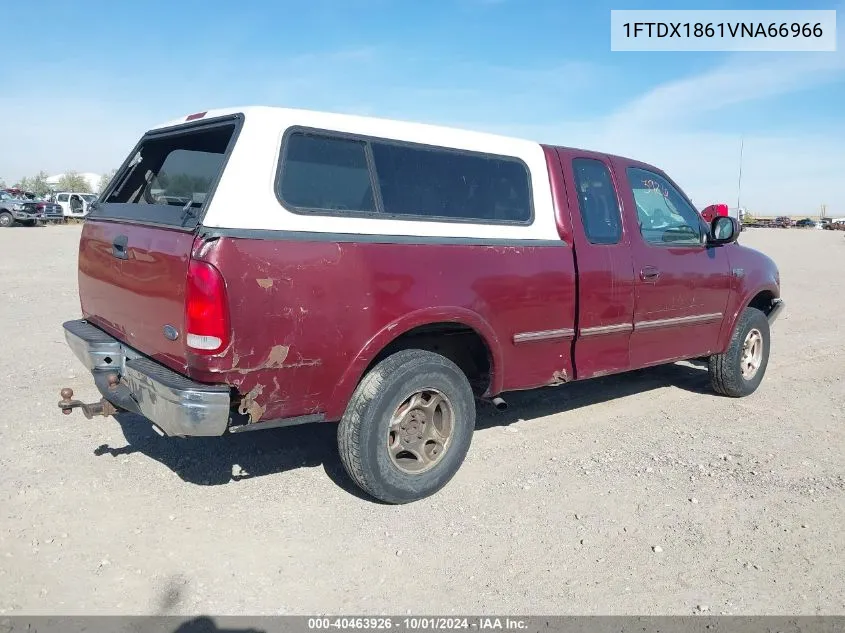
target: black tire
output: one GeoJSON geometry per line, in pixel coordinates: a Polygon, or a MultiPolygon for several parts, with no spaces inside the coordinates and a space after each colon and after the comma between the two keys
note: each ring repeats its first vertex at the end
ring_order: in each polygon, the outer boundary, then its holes
{"type": "Polygon", "coordinates": [[[358,486],[374,498],[387,503],[400,504],[416,501],[436,493],[450,481],[462,464],[470,447],[476,416],[474,396],[468,379],[459,367],[443,356],[423,350],[410,349],[397,352],[380,362],[367,373],[354,392],[338,428],[338,444],[341,460],[348,474],[358,486]],[[452,412],[452,428],[448,446],[430,469],[423,472],[410,474],[400,469],[391,457],[388,447],[391,420],[395,411],[414,394],[426,390],[437,390],[447,399],[452,412]]]}
{"type": "Polygon", "coordinates": [[[770,327],[766,315],[758,309],[747,306],[738,320],[727,349],[724,353],[711,356],[709,360],[709,373],[712,387],[717,393],[731,397],[742,397],[752,394],[759,386],[766,372],[770,350],[770,327]],[[749,376],[743,375],[743,353],[747,338],[753,330],[759,331],[762,341],[762,355],[755,373],[749,376]]]}
{"type": "Polygon", "coordinates": [[[4,211],[0,213],[0,228],[8,228],[13,226],[15,222],[13,216],[8,212],[4,211]]]}

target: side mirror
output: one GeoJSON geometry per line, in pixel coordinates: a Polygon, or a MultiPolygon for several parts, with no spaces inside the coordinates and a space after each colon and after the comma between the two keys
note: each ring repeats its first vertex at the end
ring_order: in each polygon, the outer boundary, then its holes
{"type": "Polygon", "coordinates": [[[739,223],[735,218],[728,216],[716,216],[710,224],[710,234],[707,241],[711,245],[720,245],[735,242],[738,238],[740,233],[741,227],[739,223]]]}

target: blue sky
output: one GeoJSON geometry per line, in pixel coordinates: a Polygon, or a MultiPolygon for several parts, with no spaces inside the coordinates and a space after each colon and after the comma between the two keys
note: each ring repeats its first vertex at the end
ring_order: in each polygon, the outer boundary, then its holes
{"type": "MultiPolygon", "coordinates": [[[[841,24],[836,53],[634,53],[609,51],[610,9],[687,8],[683,2],[527,0],[299,0],[182,1],[132,3],[86,0],[28,0],[3,7],[4,54],[0,60],[2,135],[17,151],[0,153],[0,176],[8,182],[42,169],[52,173],[68,170],[103,172],[118,164],[143,130],[164,120],[211,107],[264,104],[332,110],[460,126],[629,155],[659,165],[675,178],[700,207],[718,200],[736,204],[739,137],[746,137],[742,204],[761,213],[810,213],[826,202],[829,211],[845,216],[845,57],[841,24]]],[[[711,2],[697,8],[836,9],[845,16],[845,4],[806,0],[711,2]]]]}

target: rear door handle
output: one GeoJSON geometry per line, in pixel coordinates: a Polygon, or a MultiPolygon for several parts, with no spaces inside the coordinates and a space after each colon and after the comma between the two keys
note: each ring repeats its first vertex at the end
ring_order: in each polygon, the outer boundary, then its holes
{"type": "Polygon", "coordinates": [[[112,253],[114,257],[125,260],[128,259],[127,252],[127,244],[128,240],[127,236],[123,235],[119,235],[114,238],[112,245],[112,253]]]}
{"type": "Polygon", "coordinates": [[[659,270],[651,266],[646,266],[640,271],[640,276],[643,281],[654,282],[659,278],[660,274],[659,270]]]}

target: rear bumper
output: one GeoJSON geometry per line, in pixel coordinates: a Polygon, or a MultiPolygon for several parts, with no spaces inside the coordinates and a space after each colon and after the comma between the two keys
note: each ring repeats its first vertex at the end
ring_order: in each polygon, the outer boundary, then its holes
{"type": "Polygon", "coordinates": [[[230,388],[225,385],[209,385],[195,382],[146,357],[84,320],[73,320],[63,324],[66,340],[73,352],[92,374],[99,390],[104,398],[120,409],[135,412],[145,417],[169,436],[219,436],[225,433],[229,425],[231,405],[230,388]],[[118,375],[119,381],[116,385],[109,385],[109,376],[118,375]]]}

